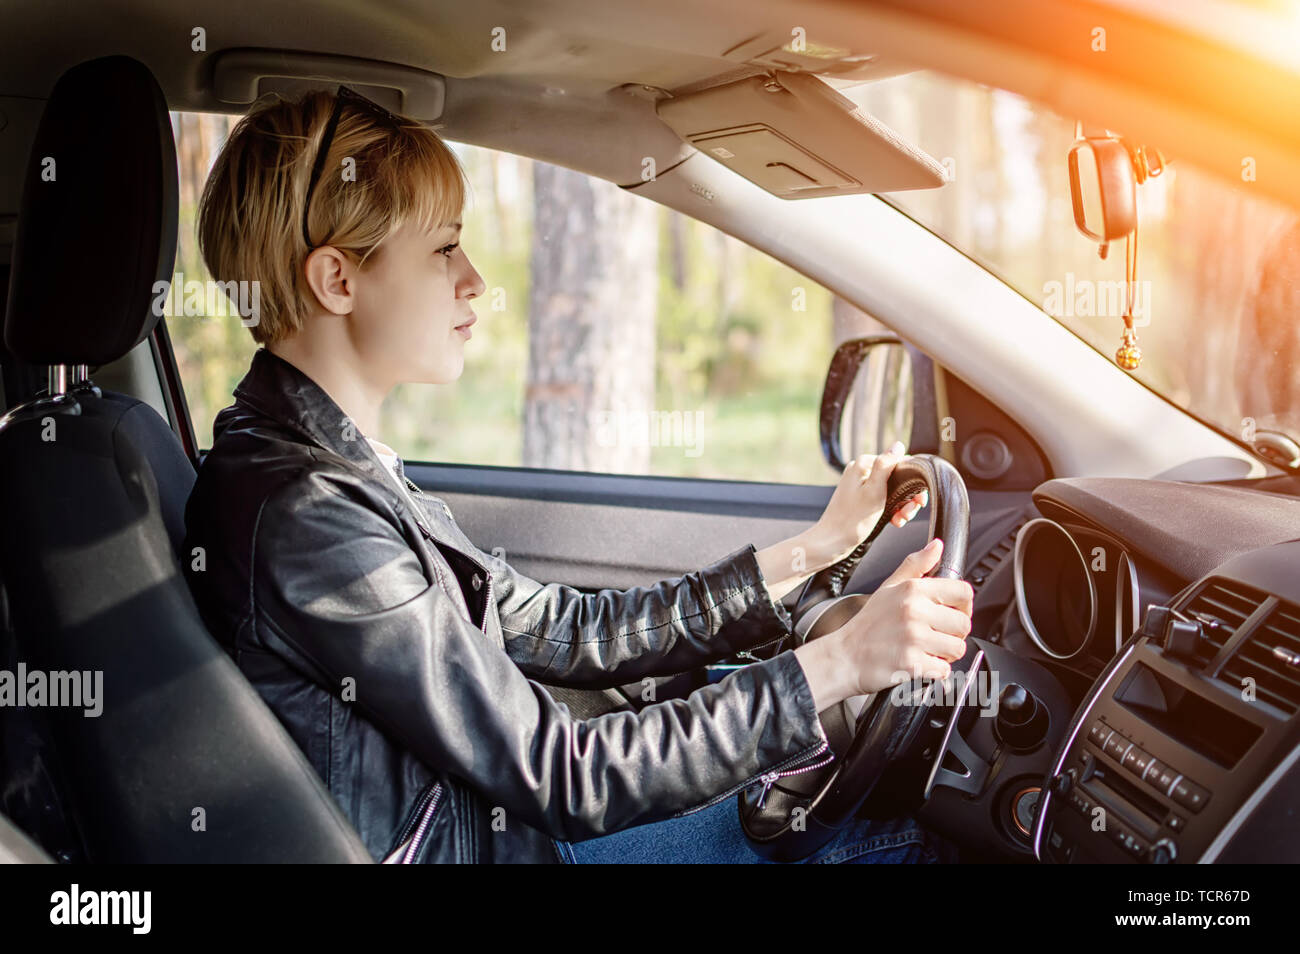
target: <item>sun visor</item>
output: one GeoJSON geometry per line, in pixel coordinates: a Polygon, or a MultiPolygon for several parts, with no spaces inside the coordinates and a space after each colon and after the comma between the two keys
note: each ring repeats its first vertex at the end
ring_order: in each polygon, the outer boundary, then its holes
{"type": "Polygon", "coordinates": [[[217,55],[212,69],[212,90],[219,101],[245,108],[260,96],[272,91],[290,99],[313,89],[333,90],[340,84],[345,84],[384,107],[416,120],[431,123],[440,119],[444,110],[445,82],[441,75],[412,67],[339,55],[251,48],[221,50],[217,55]]]}
{"type": "Polygon", "coordinates": [[[778,197],[792,199],[844,194],[889,192],[935,188],[947,181],[942,164],[899,136],[816,76],[798,73],[777,72],[771,76],[755,76],[656,102],[658,117],[688,143],[778,197]]]}

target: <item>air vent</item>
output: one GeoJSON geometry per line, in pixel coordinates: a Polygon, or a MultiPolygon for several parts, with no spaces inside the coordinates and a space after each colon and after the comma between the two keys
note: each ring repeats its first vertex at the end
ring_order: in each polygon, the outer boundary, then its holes
{"type": "Polygon", "coordinates": [[[1209,663],[1265,598],[1264,593],[1230,581],[1212,579],[1181,609],[1185,614],[1199,618],[1202,623],[1203,638],[1197,647],[1194,658],[1203,667],[1209,663]]]}
{"type": "Polygon", "coordinates": [[[1280,602],[1228,660],[1220,677],[1235,688],[1243,687],[1247,678],[1254,679],[1256,698],[1290,715],[1300,711],[1300,610],[1292,603],[1280,602]]]}
{"type": "Polygon", "coordinates": [[[1029,518],[1025,517],[1018,521],[1008,534],[990,549],[975,565],[966,576],[974,592],[978,593],[981,587],[998,567],[1009,558],[1013,552],[1017,535],[1029,518]]]}

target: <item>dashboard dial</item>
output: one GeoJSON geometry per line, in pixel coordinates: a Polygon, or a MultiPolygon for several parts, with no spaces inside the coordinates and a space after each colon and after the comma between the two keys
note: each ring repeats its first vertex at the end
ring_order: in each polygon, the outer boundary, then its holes
{"type": "Polygon", "coordinates": [[[1017,535],[1014,553],[1014,589],[1020,621],[1027,634],[1044,653],[1061,660],[1073,659],[1087,647],[1098,622],[1098,595],[1092,571],[1077,543],[1064,527],[1048,518],[1037,518],[1026,523],[1017,535]]]}

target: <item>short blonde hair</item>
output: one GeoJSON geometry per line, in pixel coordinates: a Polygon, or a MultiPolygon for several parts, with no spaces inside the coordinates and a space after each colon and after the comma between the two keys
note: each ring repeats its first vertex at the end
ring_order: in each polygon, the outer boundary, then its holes
{"type": "MultiPolygon", "coordinates": [[[[302,235],[303,205],[314,161],[336,98],[333,92],[310,92],[291,102],[277,96],[255,103],[224,144],[206,183],[199,207],[200,249],[211,276],[219,282],[258,281],[259,316],[249,329],[258,344],[274,343],[301,329],[313,296],[302,272],[309,250],[302,235]]],[[[464,171],[454,153],[431,128],[405,118],[397,128],[362,109],[344,108],[311,200],[309,229],[318,246],[330,245],[355,257],[362,265],[386,238],[408,221],[431,231],[460,219],[468,189],[464,171]]]]}

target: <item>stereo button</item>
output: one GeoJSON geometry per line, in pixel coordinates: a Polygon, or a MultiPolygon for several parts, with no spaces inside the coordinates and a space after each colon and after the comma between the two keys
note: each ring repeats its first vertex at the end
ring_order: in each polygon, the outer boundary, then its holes
{"type": "Polygon", "coordinates": [[[1112,823],[1107,833],[1115,845],[1122,850],[1136,857],[1140,857],[1146,853],[1147,846],[1142,840],[1124,827],[1112,823]]]}
{"type": "Polygon", "coordinates": [[[1106,741],[1103,748],[1106,754],[1118,761],[1120,761],[1132,743],[1118,732],[1113,732],[1106,741]]]}
{"type": "Polygon", "coordinates": [[[1165,795],[1169,795],[1170,789],[1178,775],[1175,771],[1157,760],[1153,760],[1152,764],[1144,778],[1149,784],[1165,795]]]}
{"type": "Polygon", "coordinates": [[[1173,800],[1194,812],[1199,812],[1208,801],[1210,793],[1206,789],[1187,779],[1183,778],[1177,782],[1170,793],[1173,800]]]}
{"type": "Polygon", "coordinates": [[[1122,762],[1123,766],[1132,772],[1141,777],[1149,766],[1153,757],[1135,744],[1125,754],[1122,762]]]}
{"type": "Polygon", "coordinates": [[[1130,834],[1126,836],[1123,846],[1130,854],[1137,858],[1144,859],[1150,847],[1140,837],[1130,834]]]}

